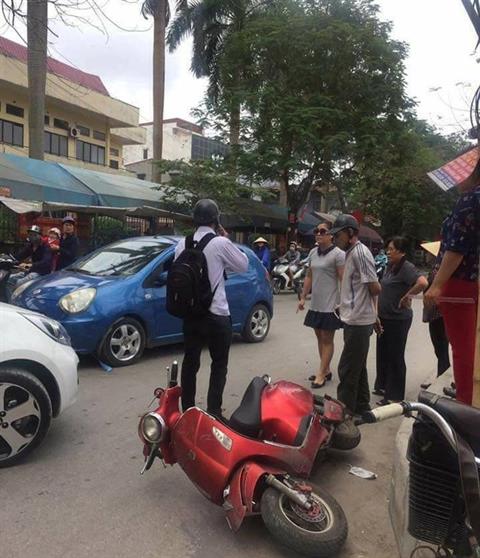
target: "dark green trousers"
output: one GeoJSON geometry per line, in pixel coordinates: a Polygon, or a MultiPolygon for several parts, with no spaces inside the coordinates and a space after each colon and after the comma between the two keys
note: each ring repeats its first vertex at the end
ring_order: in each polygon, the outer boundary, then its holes
{"type": "Polygon", "coordinates": [[[349,411],[356,414],[361,414],[369,409],[370,394],[367,369],[366,365],[370,342],[370,338],[373,332],[373,325],[355,326],[344,324],[344,346],[339,365],[338,372],[340,380],[337,392],[337,398],[344,403],[349,411]]]}

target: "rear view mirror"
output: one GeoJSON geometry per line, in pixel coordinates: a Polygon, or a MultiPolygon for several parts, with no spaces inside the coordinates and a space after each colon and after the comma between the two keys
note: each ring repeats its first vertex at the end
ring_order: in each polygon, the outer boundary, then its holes
{"type": "Polygon", "coordinates": [[[160,273],[156,279],[154,281],[154,287],[162,287],[166,285],[167,281],[168,272],[167,271],[163,271],[165,272],[160,273]]]}

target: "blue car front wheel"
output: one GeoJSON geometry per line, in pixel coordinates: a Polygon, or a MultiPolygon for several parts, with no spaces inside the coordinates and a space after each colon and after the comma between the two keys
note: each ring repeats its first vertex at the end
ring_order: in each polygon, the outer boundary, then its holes
{"type": "Polygon", "coordinates": [[[140,359],[144,351],[146,340],[146,335],[143,326],[136,320],[130,317],[126,317],[116,322],[112,325],[103,341],[100,351],[100,358],[111,366],[118,367],[128,366],[134,363],[140,359]]]}

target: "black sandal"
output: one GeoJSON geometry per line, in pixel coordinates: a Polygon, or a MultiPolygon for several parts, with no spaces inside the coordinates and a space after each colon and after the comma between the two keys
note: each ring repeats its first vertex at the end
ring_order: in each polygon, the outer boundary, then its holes
{"type": "MultiPolygon", "coordinates": [[[[333,375],[334,374],[330,373],[325,377],[325,381],[331,381],[333,377],[333,375]]],[[[316,378],[316,375],[312,375],[308,377],[308,380],[314,382],[316,378]]]]}

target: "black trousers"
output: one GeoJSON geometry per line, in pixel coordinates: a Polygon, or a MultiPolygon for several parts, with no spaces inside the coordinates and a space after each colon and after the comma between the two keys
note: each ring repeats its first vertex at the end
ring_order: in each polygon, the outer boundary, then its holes
{"type": "Polygon", "coordinates": [[[222,316],[210,314],[201,318],[185,319],[183,324],[184,342],[184,349],[185,353],[181,373],[182,399],[182,407],[184,411],[189,408],[195,406],[196,378],[200,365],[200,359],[202,348],[208,346],[212,361],[209,387],[207,401],[207,410],[212,413],[221,413],[223,393],[226,381],[229,353],[232,337],[232,328],[230,316],[222,316]]]}
{"type": "Polygon", "coordinates": [[[356,414],[361,414],[369,409],[370,395],[368,380],[368,376],[366,364],[369,350],[370,338],[373,332],[373,325],[353,326],[344,324],[344,346],[340,360],[338,370],[340,381],[337,392],[338,399],[345,404],[349,411],[356,414]]]}
{"type": "Polygon", "coordinates": [[[443,317],[440,317],[429,323],[429,330],[430,336],[438,362],[437,365],[437,376],[441,375],[450,367],[449,350],[449,343],[445,328],[443,317]]]}
{"type": "Polygon", "coordinates": [[[377,338],[377,375],[375,383],[375,390],[381,389],[385,391],[385,399],[397,401],[403,400],[405,396],[406,374],[406,366],[404,357],[408,333],[412,323],[412,318],[407,319],[382,319],[383,334],[377,338]]]}

